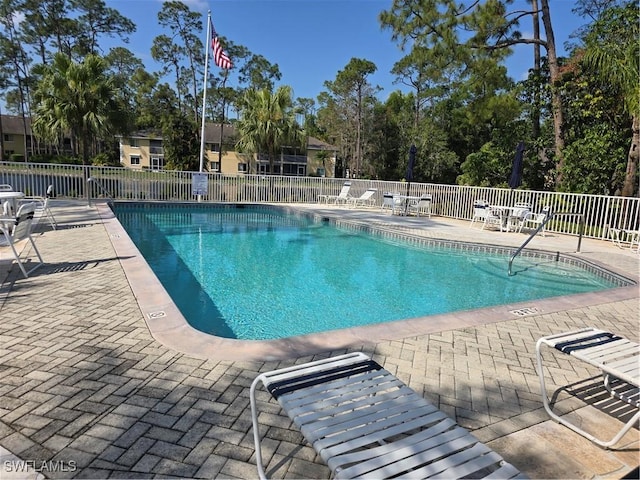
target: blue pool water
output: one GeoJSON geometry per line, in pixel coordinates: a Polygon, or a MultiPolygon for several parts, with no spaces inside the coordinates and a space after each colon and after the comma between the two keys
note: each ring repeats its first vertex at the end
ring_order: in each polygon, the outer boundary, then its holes
{"type": "Polygon", "coordinates": [[[256,209],[174,207],[166,209],[129,206],[116,206],[117,217],[189,323],[198,330],[222,337],[242,339],[273,339],[335,329],[604,289],[614,286],[603,279],[576,267],[550,260],[518,258],[514,276],[507,276],[508,257],[443,248],[414,247],[332,226],[328,223],[287,214],[278,210],[256,209]]]}

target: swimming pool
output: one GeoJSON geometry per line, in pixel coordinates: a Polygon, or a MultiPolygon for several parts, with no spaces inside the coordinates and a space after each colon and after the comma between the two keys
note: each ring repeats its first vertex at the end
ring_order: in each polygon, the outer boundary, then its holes
{"type": "Polygon", "coordinates": [[[393,235],[368,235],[350,225],[338,225],[320,218],[288,214],[284,209],[187,206],[125,205],[114,208],[118,219],[189,323],[199,331],[226,338],[259,340],[281,338],[329,330],[575,293],[595,291],[618,286],[613,279],[547,257],[518,259],[515,277],[506,276],[506,252],[488,250],[476,252],[451,244],[429,246],[393,235]]]}

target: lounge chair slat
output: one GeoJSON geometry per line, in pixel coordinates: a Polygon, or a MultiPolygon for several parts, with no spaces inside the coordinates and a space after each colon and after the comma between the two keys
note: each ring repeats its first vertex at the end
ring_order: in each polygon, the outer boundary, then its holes
{"type": "MultiPolygon", "coordinates": [[[[389,394],[380,399],[376,399],[373,403],[364,399],[354,403],[344,404],[328,410],[315,411],[308,415],[291,417],[294,421],[298,420],[302,421],[307,425],[315,425],[320,429],[321,425],[339,428],[346,422],[345,417],[348,417],[348,421],[352,422],[362,417],[376,415],[376,411],[384,409],[389,412],[388,416],[414,411],[421,407],[426,407],[426,413],[430,413],[434,411],[427,406],[412,403],[410,398],[389,394]],[[334,418],[333,422],[326,417],[334,418]]],[[[414,414],[419,416],[419,411],[414,414]]]]}
{"type": "MultiPolygon", "coordinates": [[[[497,453],[490,451],[484,452],[478,447],[483,445],[479,444],[473,448],[477,451],[472,452],[473,449],[467,450],[456,455],[456,460],[461,461],[458,465],[452,468],[448,468],[445,475],[438,475],[433,478],[467,478],[485,469],[492,466],[499,465],[502,459],[497,453]]],[[[408,476],[411,477],[411,471],[408,476]]]]}
{"type": "MultiPolygon", "coordinates": [[[[363,472],[353,475],[353,470],[348,471],[350,478],[392,478],[398,476],[405,478],[431,478],[439,476],[443,478],[461,478],[455,474],[454,470],[458,465],[487,451],[487,447],[481,444],[471,435],[467,434],[452,440],[447,440],[446,445],[452,448],[451,454],[443,456],[441,447],[443,443],[438,444],[427,442],[420,446],[422,450],[406,458],[402,458],[395,462],[387,464],[375,469],[369,468],[376,463],[376,458],[371,462],[358,465],[356,471],[363,472]]],[[[503,460],[498,454],[498,461],[503,460]]]]}
{"type": "Polygon", "coordinates": [[[377,443],[388,442],[391,437],[409,434],[418,429],[434,427],[433,434],[439,432],[438,423],[434,424],[434,420],[440,423],[447,419],[436,413],[435,416],[423,417],[401,421],[397,418],[393,420],[383,420],[375,424],[363,424],[356,428],[336,434],[331,437],[325,438],[314,443],[314,447],[320,452],[328,458],[335,455],[377,443]]]}
{"type": "MultiPolygon", "coordinates": [[[[382,443],[378,446],[365,450],[357,450],[364,445],[368,445],[371,442],[379,442],[385,438],[397,434],[400,427],[387,429],[384,433],[377,438],[372,436],[366,439],[364,437],[360,443],[354,442],[349,445],[351,451],[348,453],[341,453],[348,450],[348,446],[340,445],[333,449],[331,458],[326,462],[333,471],[339,466],[363,461],[369,458],[381,455],[397,449],[400,442],[388,443],[382,443]]],[[[402,440],[402,445],[409,445],[441,434],[451,429],[456,425],[454,421],[445,416],[438,423],[402,440]]],[[[410,423],[417,428],[422,423],[418,420],[410,423]]]]}
{"type": "Polygon", "coordinates": [[[396,379],[383,378],[372,376],[364,376],[356,378],[350,378],[323,384],[321,389],[320,387],[312,388],[307,391],[300,390],[287,394],[286,401],[289,409],[305,408],[312,403],[317,407],[319,399],[324,399],[323,403],[328,405],[334,402],[342,402],[346,399],[355,397],[368,389],[375,389],[379,391],[383,388],[388,389],[398,388],[402,386],[401,382],[396,379]]]}
{"type": "MultiPolygon", "coordinates": [[[[408,411],[409,404],[395,406],[392,399],[388,402],[377,405],[373,408],[367,408],[355,411],[349,410],[338,419],[334,417],[305,424],[301,429],[306,437],[310,439],[319,439],[324,437],[328,437],[328,441],[335,442],[341,435],[355,437],[359,435],[358,431],[363,425],[370,429],[381,428],[376,425],[390,425],[396,423],[404,423],[405,419],[410,420],[420,415],[421,411],[417,408],[415,412],[408,411]],[[351,414],[356,412],[356,416],[351,414]]],[[[426,413],[432,413],[427,410],[426,413]]]]}
{"type": "Polygon", "coordinates": [[[594,347],[593,349],[588,349],[583,352],[575,352],[574,355],[577,358],[584,358],[595,363],[604,364],[625,357],[638,355],[637,349],[637,345],[630,342],[616,342],[616,344],[608,345],[603,348],[594,347]]]}
{"type": "Polygon", "coordinates": [[[517,470],[514,466],[508,463],[505,463],[500,466],[501,467],[483,478],[491,480],[506,479],[510,479],[527,478],[522,476],[521,472],[517,470]]]}
{"type": "MultiPolygon", "coordinates": [[[[339,478],[358,478],[364,476],[371,478],[387,478],[395,476],[426,464],[434,464],[443,457],[442,446],[446,445],[452,449],[452,453],[468,448],[478,441],[473,438],[465,430],[458,427],[443,433],[435,437],[422,440],[415,444],[404,447],[404,438],[398,442],[400,448],[381,456],[377,456],[338,471],[339,478]]],[[[435,471],[439,471],[437,466],[435,471]]]]}
{"type": "MultiPolygon", "coordinates": [[[[300,420],[307,424],[311,423],[327,416],[336,416],[349,412],[354,411],[356,415],[367,407],[379,405],[382,406],[383,402],[392,401],[396,407],[400,408],[404,405],[409,405],[409,408],[415,408],[415,403],[412,403],[412,398],[406,394],[404,390],[397,390],[394,392],[386,392],[376,396],[375,401],[371,402],[371,398],[349,399],[340,403],[324,404],[323,402],[311,403],[307,405],[311,410],[304,411],[300,408],[296,408],[295,411],[289,411],[289,415],[292,420],[296,421],[300,420]],[[351,402],[349,410],[346,410],[345,406],[347,402],[351,402]]],[[[285,401],[280,404],[286,409],[288,405],[285,401]]]]}

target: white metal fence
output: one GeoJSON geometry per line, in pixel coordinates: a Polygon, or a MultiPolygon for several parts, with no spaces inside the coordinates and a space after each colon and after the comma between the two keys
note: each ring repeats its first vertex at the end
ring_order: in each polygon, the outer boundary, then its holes
{"type": "MultiPolygon", "coordinates": [[[[381,206],[383,192],[399,192],[418,196],[425,193],[431,194],[433,199],[432,210],[434,214],[446,217],[470,220],[473,214],[473,201],[483,199],[494,205],[512,205],[518,202],[531,203],[535,212],[541,211],[544,206],[550,206],[556,216],[547,226],[549,231],[578,235],[581,218],[585,226],[584,237],[608,239],[608,229],[640,230],[640,198],[593,195],[466,186],[396,182],[352,179],[350,194],[357,197],[369,188],[377,188],[376,203],[381,206]]],[[[111,167],[0,162],[0,183],[6,183],[29,195],[44,195],[49,185],[53,184],[57,197],[87,199],[109,196],[115,200],[187,202],[199,200],[192,192],[192,172],[168,171],[140,171],[111,167]]],[[[316,203],[319,195],[337,195],[346,179],[249,175],[229,175],[206,172],[208,191],[199,199],[204,202],[257,203],[316,203]]]]}

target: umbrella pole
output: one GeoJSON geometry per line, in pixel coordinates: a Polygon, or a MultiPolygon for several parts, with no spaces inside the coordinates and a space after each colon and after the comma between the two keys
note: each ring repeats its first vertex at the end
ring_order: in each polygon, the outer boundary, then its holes
{"type": "Polygon", "coordinates": [[[405,200],[405,211],[404,216],[407,216],[409,199],[408,200],[409,195],[410,185],[411,181],[407,182],[406,197],[407,197],[405,200]]]}

